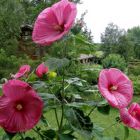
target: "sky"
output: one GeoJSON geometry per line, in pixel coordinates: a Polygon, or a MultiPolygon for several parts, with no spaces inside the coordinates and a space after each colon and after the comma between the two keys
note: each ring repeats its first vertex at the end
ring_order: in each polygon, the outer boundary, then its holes
{"type": "Polygon", "coordinates": [[[112,22],[122,28],[126,30],[135,26],[140,26],[140,0],[80,0],[84,3],[83,4],[78,5],[78,13],[77,17],[80,18],[80,16],[83,12],[87,10],[88,12],[85,17],[85,21],[87,25],[88,29],[90,29],[92,32],[93,37],[94,35],[94,39],[93,39],[95,43],[100,42],[100,35],[105,31],[105,27],[110,23],[112,22]]]}

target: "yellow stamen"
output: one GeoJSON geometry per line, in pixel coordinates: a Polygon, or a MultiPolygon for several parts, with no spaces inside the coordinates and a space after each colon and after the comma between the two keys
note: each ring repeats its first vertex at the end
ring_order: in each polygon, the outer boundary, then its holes
{"type": "Polygon", "coordinates": [[[58,25],[54,25],[54,29],[57,31],[63,31],[63,30],[62,26],[58,25]]]}
{"type": "Polygon", "coordinates": [[[110,89],[110,90],[115,91],[119,88],[116,86],[112,86],[110,89]]]}
{"type": "Polygon", "coordinates": [[[21,110],[23,109],[23,106],[20,104],[19,103],[16,107],[16,109],[20,111],[21,110]]]}

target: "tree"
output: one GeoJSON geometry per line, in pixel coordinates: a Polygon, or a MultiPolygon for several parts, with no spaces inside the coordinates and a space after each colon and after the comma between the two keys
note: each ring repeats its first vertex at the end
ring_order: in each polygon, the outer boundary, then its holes
{"type": "Polygon", "coordinates": [[[0,34],[1,32],[0,41],[0,48],[3,48],[6,52],[8,54],[14,54],[17,49],[18,43],[17,38],[19,37],[20,33],[20,27],[22,24],[24,20],[25,15],[24,8],[23,10],[22,6],[18,0],[0,0],[0,34]]]}
{"type": "Polygon", "coordinates": [[[121,29],[116,25],[112,23],[110,23],[106,28],[104,33],[101,34],[101,40],[102,46],[102,50],[106,52],[105,53],[106,55],[110,53],[116,53],[116,46],[117,46],[119,42],[119,38],[125,34],[125,33],[124,29],[121,29]]]}
{"type": "MultiPolygon", "coordinates": [[[[24,8],[26,15],[25,23],[29,24],[33,24],[38,14],[44,9],[51,6],[55,3],[59,1],[60,0],[20,0],[20,2],[24,8]]],[[[80,3],[81,0],[70,0],[76,3],[80,3]]]]}
{"type": "Polygon", "coordinates": [[[131,42],[133,44],[135,56],[136,58],[140,59],[140,26],[136,27],[132,27],[134,28],[128,30],[127,32],[127,36],[128,38],[131,42]]]}
{"type": "Polygon", "coordinates": [[[135,54],[134,49],[134,45],[132,41],[130,41],[130,39],[126,36],[128,35],[123,35],[125,36],[121,36],[119,39],[119,42],[117,47],[116,48],[116,53],[117,53],[124,57],[126,61],[128,61],[132,58],[134,58],[135,54]]]}

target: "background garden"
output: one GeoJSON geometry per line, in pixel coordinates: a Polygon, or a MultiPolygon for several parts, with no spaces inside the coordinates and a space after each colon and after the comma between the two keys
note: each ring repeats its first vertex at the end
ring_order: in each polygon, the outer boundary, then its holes
{"type": "MultiPolygon", "coordinates": [[[[15,74],[21,65],[25,64],[29,64],[32,68],[36,68],[40,62],[45,62],[49,66],[50,70],[55,71],[57,75],[54,80],[52,75],[50,75],[49,81],[45,81],[52,85],[55,79],[55,81],[59,81],[62,71],[62,67],[68,68],[65,72],[66,77],[72,76],[73,78],[67,80],[68,85],[67,90],[68,96],[68,100],[75,100],[79,101],[83,99],[93,99],[93,101],[100,101],[102,98],[97,89],[98,77],[100,71],[104,68],[108,68],[112,67],[117,68],[121,70],[128,75],[128,77],[132,80],[134,88],[134,101],[140,102],[140,27],[134,27],[125,31],[124,29],[120,29],[118,26],[113,23],[109,23],[104,31],[101,35],[101,43],[94,43],[94,38],[91,34],[91,31],[87,28],[86,23],[84,19],[86,12],[82,14],[80,19],[76,19],[76,21],[70,33],[71,35],[65,43],[66,49],[66,59],[60,59],[61,53],[65,50],[61,49],[63,45],[63,41],[59,41],[55,43],[48,47],[42,47],[32,42],[32,33],[33,27],[35,20],[38,15],[44,8],[48,7],[57,2],[57,0],[31,0],[33,1],[25,0],[0,0],[0,69],[0,73],[1,85],[6,77],[8,80],[11,76],[11,74],[15,74]]],[[[99,126],[95,127],[95,134],[94,132],[95,139],[106,140],[139,140],[140,133],[132,129],[128,129],[122,125],[117,121],[119,115],[116,109],[106,106],[96,108],[94,112],[92,112],[93,107],[89,107],[79,104],[80,108],[85,109],[87,114],[91,116],[91,120],[95,123],[94,126],[99,123],[99,126]],[[104,139],[101,135],[105,135],[104,139]]],[[[56,124],[55,120],[51,116],[55,113],[49,110],[46,114],[47,121],[55,130],[56,124]]],[[[42,93],[48,91],[43,88],[44,84],[45,83],[41,82],[35,85],[37,90],[42,93]]],[[[79,140],[86,139],[81,137],[77,132],[75,135],[79,140]]],[[[38,77],[34,75],[30,78],[30,82],[38,77]]],[[[81,0],[71,0],[79,5],[81,0]]],[[[58,90],[58,87],[52,86],[50,90],[58,90]]],[[[70,140],[72,139],[64,138],[61,140],[70,140]]],[[[90,125],[85,127],[90,130],[90,125]]],[[[48,98],[52,98],[49,95],[48,98]]],[[[6,137],[2,138],[5,140],[6,137]]],[[[74,107],[78,105],[73,105],[74,107]]],[[[60,113],[58,113],[59,118],[60,113]]],[[[52,107],[50,104],[50,108],[52,107]]]]}

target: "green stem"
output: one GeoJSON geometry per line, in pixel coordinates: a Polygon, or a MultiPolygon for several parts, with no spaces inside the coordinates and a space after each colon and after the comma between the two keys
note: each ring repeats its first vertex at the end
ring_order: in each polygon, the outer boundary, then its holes
{"type": "Polygon", "coordinates": [[[62,104],[61,108],[62,110],[62,111],[61,115],[62,113],[61,118],[60,124],[59,131],[61,131],[63,124],[64,112],[64,105],[62,104]]]}
{"type": "Polygon", "coordinates": [[[58,129],[60,126],[58,118],[56,107],[54,110],[57,123],[58,129]]]}
{"type": "MultiPolygon", "coordinates": [[[[44,136],[37,130],[35,128],[31,129],[33,130],[40,136],[41,140],[44,140],[44,136]]],[[[47,138],[50,140],[52,139],[47,138]]]]}
{"type": "Polygon", "coordinates": [[[96,107],[97,106],[93,107],[90,111],[87,116],[90,116],[92,112],[93,112],[96,107]]]}
{"type": "Polygon", "coordinates": [[[28,81],[33,73],[34,73],[34,69],[28,76],[26,80],[24,81],[27,82],[28,82],[28,81]]]}
{"type": "MultiPolygon", "coordinates": [[[[62,83],[62,94],[61,92],[62,97],[62,101],[61,110],[62,110],[61,115],[61,119],[59,127],[59,131],[60,133],[63,125],[64,115],[64,107],[65,93],[65,69],[63,66],[63,70],[62,83]]],[[[66,42],[64,42],[63,49],[63,54],[62,55],[64,59],[66,56],[66,42]]]]}

